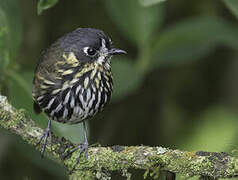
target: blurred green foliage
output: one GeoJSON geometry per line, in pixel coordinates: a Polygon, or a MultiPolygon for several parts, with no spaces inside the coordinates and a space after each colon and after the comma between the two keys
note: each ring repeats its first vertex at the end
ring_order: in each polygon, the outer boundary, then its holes
{"type": "MultiPolygon", "coordinates": [[[[31,87],[34,70],[41,51],[46,48],[56,39],[64,33],[71,31],[77,27],[92,27],[102,29],[113,38],[115,46],[126,50],[129,55],[113,58],[112,63],[115,85],[111,104],[90,123],[90,138],[93,143],[98,141],[104,145],[121,144],[134,144],[161,145],[189,150],[230,151],[238,148],[237,138],[238,134],[238,76],[237,72],[238,44],[238,5],[237,0],[206,1],[192,2],[188,0],[174,1],[151,0],[147,1],[142,0],[68,1],[48,0],[40,0],[36,2],[21,2],[17,0],[0,0],[0,92],[8,96],[14,106],[25,109],[26,113],[42,127],[46,127],[47,119],[43,114],[36,116],[32,109],[31,87]]],[[[68,138],[75,142],[81,142],[82,130],[80,125],[71,126],[54,123],[54,129],[57,134],[68,138]]]]}
{"type": "Polygon", "coordinates": [[[225,4],[231,11],[237,18],[238,16],[238,1],[234,0],[223,0],[225,4]]]}
{"type": "Polygon", "coordinates": [[[157,61],[152,64],[165,65],[172,65],[180,63],[186,63],[203,58],[216,49],[217,46],[224,45],[236,49],[238,48],[237,38],[238,32],[237,26],[234,26],[222,18],[209,16],[201,16],[184,19],[184,20],[172,25],[162,32],[155,43],[153,59],[157,61]]]}
{"type": "Polygon", "coordinates": [[[43,11],[48,9],[54,6],[58,1],[59,0],[39,0],[38,3],[37,8],[37,12],[39,16],[43,11]]]}

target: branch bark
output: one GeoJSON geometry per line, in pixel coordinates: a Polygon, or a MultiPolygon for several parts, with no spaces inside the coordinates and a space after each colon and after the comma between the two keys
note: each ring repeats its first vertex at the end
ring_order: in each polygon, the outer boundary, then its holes
{"type": "MultiPolygon", "coordinates": [[[[191,152],[176,150],[160,147],[136,146],[121,146],[108,147],[90,147],[87,161],[83,156],[80,160],[75,171],[69,175],[69,179],[109,179],[111,171],[117,171],[122,172],[122,175],[130,179],[131,175],[129,172],[130,169],[140,169],[145,170],[144,176],[150,175],[156,177],[158,176],[160,171],[168,171],[172,173],[178,173],[186,177],[198,176],[212,178],[210,179],[227,178],[231,178],[238,177],[238,158],[230,155],[224,152],[219,153],[198,151],[196,152],[191,152]]],[[[36,125],[22,110],[18,110],[8,103],[7,98],[1,95],[0,96],[0,126],[22,137],[28,144],[35,145],[42,133],[44,131],[36,125]]],[[[53,145],[51,150],[48,146],[45,151],[57,161],[63,164],[70,171],[73,167],[77,156],[77,152],[73,153],[70,157],[65,156],[66,153],[76,145],[63,138],[58,138],[53,135],[53,145]]]]}

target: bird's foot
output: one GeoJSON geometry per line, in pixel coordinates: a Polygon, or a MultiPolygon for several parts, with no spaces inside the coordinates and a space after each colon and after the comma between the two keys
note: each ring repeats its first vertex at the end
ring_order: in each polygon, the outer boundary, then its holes
{"type": "Polygon", "coordinates": [[[51,132],[50,127],[47,127],[40,138],[36,146],[40,146],[40,145],[43,139],[43,142],[41,150],[41,157],[43,158],[45,150],[47,143],[48,136],[50,139],[50,146],[52,149],[52,136],[51,132]]]}
{"type": "Polygon", "coordinates": [[[74,166],[72,170],[73,171],[78,163],[79,163],[79,160],[82,153],[84,152],[85,158],[86,160],[88,156],[88,143],[86,140],[85,142],[76,147],[69,152],[69,154],[71,154],[77,150],[80,149],[77,156],[74,166]]]}

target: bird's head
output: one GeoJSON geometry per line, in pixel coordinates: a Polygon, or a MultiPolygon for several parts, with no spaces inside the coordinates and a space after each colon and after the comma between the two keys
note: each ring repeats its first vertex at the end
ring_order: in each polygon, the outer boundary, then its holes
{"type": "Polygon", "coordinates": [[[89,28],[79,28],[74,31],[70,33],[65,35],[64,37],[60,39],[60,45],[64,52],[67,53],[73,53],[76,58],[79,62],[95,62],[99,64],[110,63],[110,59],[112,55],[120,54],[124,54],[127,52],[126,51],[119,49],[113,47],[111,39],[107,36],[105,35],[103,31],[95,29],[89,28]]]}

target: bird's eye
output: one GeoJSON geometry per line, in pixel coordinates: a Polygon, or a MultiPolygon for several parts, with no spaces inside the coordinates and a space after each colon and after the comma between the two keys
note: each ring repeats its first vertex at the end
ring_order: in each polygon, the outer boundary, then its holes
{"type": "Polygon", "coordinates": [[[84,47],[83,50],[84,53],[88,56],[92,57],[96,55],[97,51],[96,49],[89,47],[84,47]]]}
{"type": "Polygon", "coordinates": [[[90,56],[94,56],[96,54],[96,50],[92,48],[87,48],[87,54],[90,56]]]}

